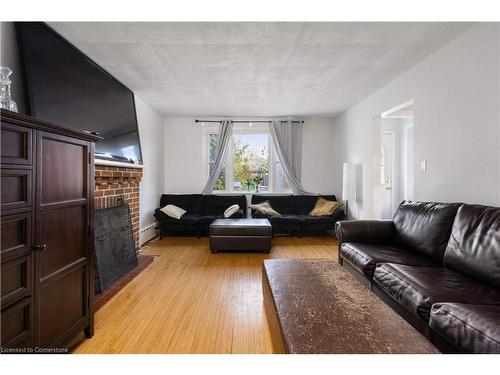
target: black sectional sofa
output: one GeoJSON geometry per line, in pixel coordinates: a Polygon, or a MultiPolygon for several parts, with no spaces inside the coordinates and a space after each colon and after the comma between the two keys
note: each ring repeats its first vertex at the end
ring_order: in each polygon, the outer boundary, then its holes
{"type": "MultiPolygon", "coordinates": [[[[322,197],[327,200],[336,201],[336,195],[253,195],[251,202],[253,204],[261,203],[265,201],[269,201],[273,209],[282,215],[268,218],[272,226],[273,234],[286,233],[294,234],[300,236],[304,234],[316,234],[323,233],[334,230],[336,222],[345,218],[344,210],[340,208],[334,211],[331,216],[326,216],[316,217],[308,215],[315,205],[318,197],[322,197]]],[[[252,217],[259,218],[264,216],[255,211],[252,211],[252,217]]]]}
{"type": "Polygon", "coordinates": [[[226,196],[222,195],[184,194],[162,194],[160,202],[160,207],[155,210],[154,217],[158,220],[160,232],[160,238],[166,234],[195,234],[199,236],[208,233],[209,226],[215,219],[224,217],[224,211],[232,205],[237,204],[240,206],[240,210],[233,215],[232,218],[245,218],[247,210],[247,201],[245,195],[230,195],[226,196]],[[169,204],[173,204],[187,211],[179,220],[168,217],[165,213],[159,210],[169,204]]]}
{"type": "Polygon", "coordinates": [[[336,226],[340,252],[340,263],[354,274],[369,288],[444,352],[485,353],[500,353],[500,208],[454,203],[402,202],[392,221],[340,221],[336,226]]]}
{"type": "MultiPolygon", "coordinates": [[[[160,207],[155,210],[154,216],[159,224],[160,236],[177,234],[196,235],[200,236],[208,233],[209,226],[216,218],[223,218],[224,211],[231,205],[238,204],[241,209],[230,218],[245,218],[247,214],[247,200],[245,195],[216,195],[188,194],[162,194],[160,202],[160,207]],[[174,204],[188,212],[179,220],[171,218],[159,210],[169,204],[174,204]]],[[[252,195],[252,203],[260,203],[264,201],[269,201],[273,208],[279,212],[282,216],[269,218],[273,229],[273,234],[282,233],[297,234],[295,235],[325,233],[326,231],[333,230],[336,222],[343,219],[345,215],[342,208],[335,210],[331,216],[323,217],[314,217],[307,215],[313,208],[319,196],[267,195],[252,195]]],[[[324,195],[324,199],[336,201],[336,197],[332,195],[324,195]]],[[[253,211],[252,216],[256,218],[266,217],[253,211]]]]}

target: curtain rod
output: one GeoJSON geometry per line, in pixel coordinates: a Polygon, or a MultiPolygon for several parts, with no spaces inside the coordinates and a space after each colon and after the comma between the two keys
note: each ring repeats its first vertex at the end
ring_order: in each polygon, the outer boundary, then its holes
{"type": "MultiPolygon", "coordinates": [[[[247,123],[245,124],[252,123],[269,123],[272,121],[268,120],[236,120],[231,122],[236,123],[247,123]]],[[[221,120],[200,120],[196,119],[195,122],[198,123],[220,123],[223,121],[221,120]]],[[[304,121],[293,120],[292,122],[295,123],[304,123],[304,121]]],[[[286,120],[282,120],[281,122],[287,122],[286,120]]]]}

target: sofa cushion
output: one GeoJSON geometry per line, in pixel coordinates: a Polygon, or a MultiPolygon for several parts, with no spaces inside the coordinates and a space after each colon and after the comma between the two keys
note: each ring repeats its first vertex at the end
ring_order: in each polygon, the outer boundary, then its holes
{"type": "Polygon", "coordinates": [[[372,278],[375,267],[378,263],[394,263],[414,266],[431,267],[438,267],[440,265],[416,253],[399,247],[387,245],[378,245],[358,243],[345,243],[341,245],[340,256],[356,269],[367,277],[372,278]]]}
{"type": "Polygon", "coordinates": [[[292,215],[288,214],[289,215],[285,215],[270,217],[268,219],[272,225],[277,224],[282,224],[280,225],[289,224],[300,224],[300,220],[299,219],[296,215],[292,215]]]}
{"type": "Polygon", "coordinates": [[[342,204],[338,202],[334,201],[327,200],[321,197],[319,197],[314,207],[309,213],[310,216],[331,216],[335,210],[341,208],[342,204]]]}
{"type": "Polygon", "coordinates": [[[428,322],[431,307],[434,303],[443,302],[450,302],[478,304],[500,305],[500,290],[496,289],[451,269],[440,267],[418,267],[388,263],[381,263],[376,266],[372,280],[409,311],[419,316],[424,320],[428,322]]]}
{"type": "Polygon", "coordinates": [[[444,255],[444,262],[445,266],[459,271],[484,282],[488,283],[496,288],[500,288],[500,208],[464,204],[459,209],[452,228],[451,237],[444,255]]]}
{"type": "MultiPolygon", "coordinates": [[[[295,201],[293,196],[289,195],[262,195],[252,195],[252,204],[256,204],[261,203],[265,201],[269,201],[272,208],[278,212],[283,215],[291,214],[295,214],[295,201]]],[[[255,217],[264,217],[263,215],[256,213],[255,217]]]]}
{"type": "Polygon", "coordinates": [[[301,215],[308,215],[315,206],[317,201],[319,197],[329,201],[337,201],[335,195],[295,195],[294,197],[295,209],[294,213],[301,215]]]}
{"type": "Polygon", "coordinates": [[[168,216],[160,209],[156,209],[154,214],[155,218],[159,221],[160,225],[164,227],[171,226],[171,227],[176,226],[186,226],[184,225],[192,226],[196,226],[200,217],[199,215],[194,215],[187,213],[179,219],[175,219],[168,216]]]}
{"type": "Polygon", "coordinates": [[[246,203],[246,197],[243,195],[220,195],[215,194],[211,195],[207,195],[203,196],[203,215],[223,215],[225,210],[229,207],[236,204],[240,206],[240,208],[246,211],[247,204],[246,203]]]}
{"type": "Polygon", "coordinates": [[[187,211],[187,214],[194,215],[199,215],[202,213],[203,199],[203,195],[199,194],[164,194],[161,196],[160,207],[161,208],[169,204],[171,204],[180,207],[187,211]]]}
{"type": "Polygon", "coordinates": [[[302,224],[309,225],[330,225],[333,230],[335,225],[336,221],[333,217],[329,216],[318,216],[300,215],[296,215],[302,224]]]}
{"type": "MultiPolygon", "coordinates": [[[[197,222],[198,224],[205,225],[210,224],[216,219],[225,219],[224,215],[202,215],[198,217],[197,222]]],[[[243,218],[245,218],[244,214],[242,209],[240,209],[228,219],[243,218]]]]}
{"type": "Polygon", "coordinates": [[[225,218],[221,215],[203,215],[199,217],[198,218],[197,223],[200,224],[208,224],[212,223],[215,219],[221,218],[225,218]]]}
{"type": "Polygon", "coordinates": [[[437,332],[447,341],[462,352],[471,353],[500,353],[500,306],[459,304],[453,303],[440,303],[432,305],[429,324],[432,329],[437,332]]]}
{"type": "Polygon", "coordinates": [[[395,214],[393,220],[397,235],[397,241],[404,247],[418,252],[432,258],[436,261],[441,262],[449,239],[453,223],[459,204],[453,203],[409,202],[411,201],[403,201],[395,214]]]}

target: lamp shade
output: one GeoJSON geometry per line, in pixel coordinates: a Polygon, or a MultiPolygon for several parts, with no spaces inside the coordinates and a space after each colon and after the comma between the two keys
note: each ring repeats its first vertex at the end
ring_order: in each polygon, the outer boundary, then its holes
{"type": "Polygon", "coordinates": [[[354,163],[345,162],[343,165],[343,182],[342,199],[345,201],[355,201],[356,199],[357,186],[356,175],[356,164],[354,163]]]}

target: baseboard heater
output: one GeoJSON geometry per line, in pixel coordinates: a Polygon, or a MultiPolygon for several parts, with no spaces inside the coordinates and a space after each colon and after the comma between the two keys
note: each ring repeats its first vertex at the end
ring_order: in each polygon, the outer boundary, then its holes
{"type": "Polygon", "coordinates": [[[139,238],[139,242],[140,246],[154,238],[159,235],[159,231],[160,230],[156,229],[156,224],[151,224],[147,226],[140,229],[139,238]]]}

